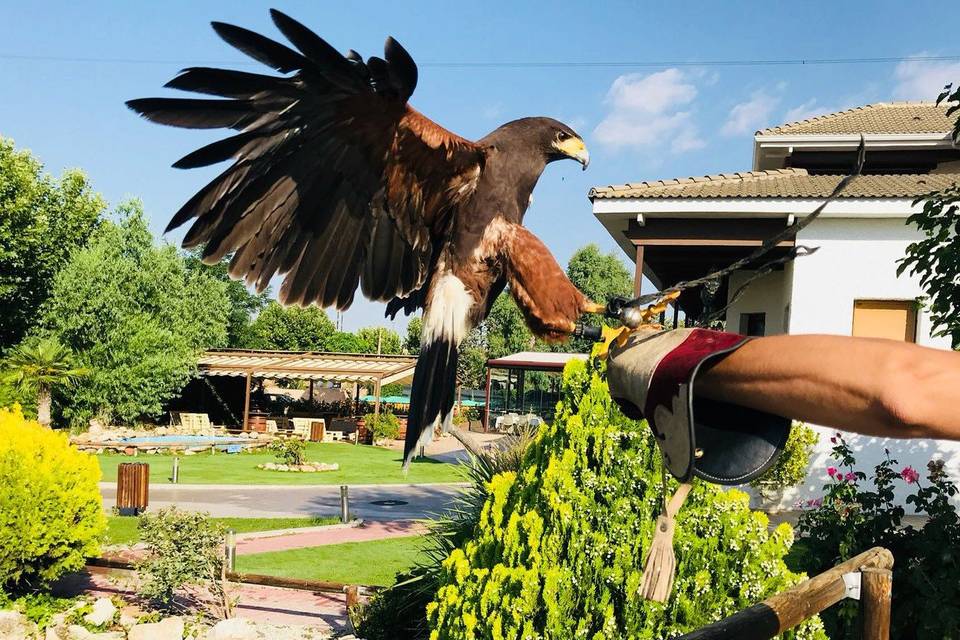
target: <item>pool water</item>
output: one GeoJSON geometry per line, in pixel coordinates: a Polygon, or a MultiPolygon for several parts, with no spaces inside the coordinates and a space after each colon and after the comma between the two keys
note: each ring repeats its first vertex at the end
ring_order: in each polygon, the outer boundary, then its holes
{"type": "Polygon", "coordinates": [[[245,442],[245,440],[229,436],[180,435],[158,435],[156,436],[141,436],[124,438],[122,442],[134,444],[147,443],[198,445],[224,443],[232,443],[245,442]]]}

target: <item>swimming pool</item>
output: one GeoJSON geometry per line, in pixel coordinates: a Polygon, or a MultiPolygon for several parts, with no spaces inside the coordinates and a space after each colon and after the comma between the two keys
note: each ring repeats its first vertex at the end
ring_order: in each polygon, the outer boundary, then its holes
{"type": "Polygon", "coordinates": [[[248,439],[229,436],[201,435],[158,435],[154,436],[142,436],[122,438],[119,442],[131,444],[154,444],[166,446],[173,445],[201,446],[205,445],[222,444],[236,444],[249,443],[248,439]]]}

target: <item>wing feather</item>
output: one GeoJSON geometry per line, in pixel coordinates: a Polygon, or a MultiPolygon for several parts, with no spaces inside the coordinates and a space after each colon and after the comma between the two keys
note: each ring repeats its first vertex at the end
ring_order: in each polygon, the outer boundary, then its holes
{"type": "Polygon", "coordinates": [[[472,191],[483,168],[484,152],[480,146],[442,128],[406,104],[417,83],[417,67],[410,54],[391,38],[386,41],[383,59],[372,57],[365,62],[354,51],[344,56],[302,24],[278,11],[271,12],[274,23],[296,49],[243,28],[217,22],[212,27],[228,44],[288,77],[200,67],[186,68],[166,86],[218,97],[213,99],[150,98],[128,102],[130,107],[152,121],[180,127],[236,129],[239,133],[207,145],[183,157],[174,166],[181,168],[201,167],[231,160],[235,163],[197,193],[173,216],[168,231],[194,219],[183,245],[204,246],[204,261],[213,262],[233,253],[229,272],[262,290],[276,273],[284,275],[279,297],[287,303],[350,306],[357,288],[375,301],[408,296],[421,288],[457,207],[472,191]]]}

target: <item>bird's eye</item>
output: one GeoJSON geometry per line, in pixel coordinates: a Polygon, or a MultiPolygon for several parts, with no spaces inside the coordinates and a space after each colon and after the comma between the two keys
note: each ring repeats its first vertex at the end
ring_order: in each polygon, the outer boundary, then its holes
{"type": "Polygon", "coordinates": [[[558,141],[564,141],[570,138],[570,134],[567,133],[563,131],[559,131],[557,135],[557,136],[558,141]]]}

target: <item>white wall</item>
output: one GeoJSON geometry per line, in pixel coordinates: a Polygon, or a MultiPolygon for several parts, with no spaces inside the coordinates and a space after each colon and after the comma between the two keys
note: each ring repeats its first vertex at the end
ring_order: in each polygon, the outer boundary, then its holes
{"type": "MultiPolygon", "coordinates": [[[[728,309],[726,315],[726,329],[733,332],[739,331],[740,315],[746,313],[766,312],[765,327],[766,335],[775,335],[784,333],[784,309],[789,299],[785,297],[787,292],[787,279],[785,271],[776,271],[752,283],[739,298],[728,309]]],[[[754,271],[737,271],[730,275],[728,286],[728,295],[731,295],[753,275],[754,271]]]]}
{"type": "MultiPolygon", "coordinates": [[[[787,286],[792,288],[790,334],[819,333],[851,335],[854,299],[914,299],[923,293],[916,279],[905,273],[900,279],[896,275],[896,261],[903,256],[907,245],[921,236],[911,227],[907,227],[902,219],[819,219],[801,232],[797,243],[820,247],[815,254],[797,259],[785,273],[792,276],[787,286]]],[[[856,449],[859,469],[868,473],[884,456],[884,449],[890,449],[890,456],[898,460],[898,469],[910,464],[924,476],[927,462],[932,458],[944,458],[948,473],[960,483],[960,443],[934,440],[892,440],[844,434],[856,449]]],[[[819,497],[827,480],[825,470],[830,464],[830,437],[836,430],[819,428],[821,439],[813,457],[807,481],[799,490],[788,492],[781,503],[782,508],[790,508],[796,501],[819,497]]],[[[918,344],[949,349],[949,338],[931,338],[929,315],[921,311],[917,325],[918,344]]],[[[898,497],[909,514],[913,507],[902,502],[906,494],[900,490],[898,497]]]]}

